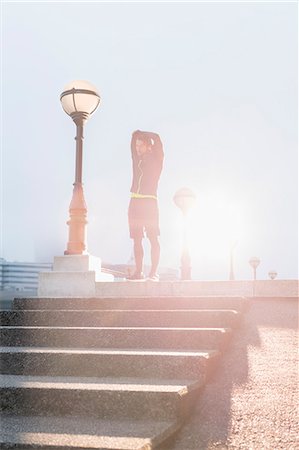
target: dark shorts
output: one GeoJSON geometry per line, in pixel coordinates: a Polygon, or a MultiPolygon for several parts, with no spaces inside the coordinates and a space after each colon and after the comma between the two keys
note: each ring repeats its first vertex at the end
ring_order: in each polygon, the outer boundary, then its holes
{"type": "Polygon", "coordinates": [[[158,203],[156,199],[148,198],[131,198],[129,206],[128,213],[130,236],[132,238],[144,237],[144,230],[146,233],[147,237],[156,236],[160,235],[159,224],[159,216],[158,203]]]}

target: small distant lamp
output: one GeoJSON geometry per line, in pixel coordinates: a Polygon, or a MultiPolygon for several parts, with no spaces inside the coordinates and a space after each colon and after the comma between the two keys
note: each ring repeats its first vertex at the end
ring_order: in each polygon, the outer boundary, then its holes
{"type": "Polygon", "coordinates": [[[270,270],[268,274],[271,280],[274,280],[277,276],[277,272],[274,270],[270,270]]]}
{"type": "Polygon", "coordinates": [[[187,234],[187,215],[189,211],[194,205],[196,198],[196,196],[192,190],[188,188],[180,188],[175,194],[173,198],[174,202],[177,207],[181,209],[183,216],[183,245],[181,259],[181,280],[191,280],[191,260],[189,250],[187,234]]]}
{"type": "Polygon", "coordinates": [[[256,270],[260,263],[260,259],[257,257],[251,257],[249,261],[249,263],[253,269],[253,275],[254,275],[253,279],[256,280],[256,270]]]}
{"type": "Polygon", "coordinates": [[[237,240],[233,240],[235,241],[231,241],[230,246],[230,267],[229,280],[231,281],[235,280],[234,269],[234,250],[237,245],[237,240]]]}
{"type": "Polygon", "coordinates": [[[63,253],[67,255],[76,254],[82,254],[86,253],[86,239],[87,209],[84,197],[82,179],[82,164],[83,138],[83,128],[86,121],[96,110],[100,102],[100,97],[95,87],[87,81],[79,80],[70,83],[65,87],[60,97],[61,104],[64,110],[73,120],[76,125],[76,156],[75,179],[72,199],[69,207],[70,219],[67,223],[69,226],[69,238],[66,251],[63,253]]]}
{"type": "Polygon", "coordinates": [[[253,269],[253,296],[255,296],[256,292],[256,270],[258,266],[260,263],[260,259],[257,257],[251,257],[249,261],[249,263],[253,269]]]}

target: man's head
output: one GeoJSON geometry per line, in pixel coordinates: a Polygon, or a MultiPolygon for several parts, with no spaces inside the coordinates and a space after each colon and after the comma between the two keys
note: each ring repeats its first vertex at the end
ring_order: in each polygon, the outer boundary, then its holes
{"type": "Polygon", "coordinates": [[[136,152],[138,156],[141,156],[148,152],[150,152],[152,147],[152,142],[150,138],[144,134],[142,133],[137,133],[136,140],[136,152]]]}

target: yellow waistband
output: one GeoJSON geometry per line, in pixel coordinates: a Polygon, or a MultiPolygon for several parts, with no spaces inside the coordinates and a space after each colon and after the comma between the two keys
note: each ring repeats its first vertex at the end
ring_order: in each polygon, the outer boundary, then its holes
{"type": "Polygon", "coordinates": [[[154,195],[146,194],[141,194],[132,192],[131,194],[131,198],[149,198],[156,199],[158,198],[154,195]]]}

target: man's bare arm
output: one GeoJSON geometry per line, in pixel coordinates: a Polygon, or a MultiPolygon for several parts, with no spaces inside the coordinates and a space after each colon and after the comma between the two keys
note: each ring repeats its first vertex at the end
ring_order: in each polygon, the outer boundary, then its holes
{"type": "Polygon", "coordinates": [[[132,158],[136,157],[137,156],[136,149],[136,141],[138,137],[139,133],[140,135],[140,130],[137,130],[132,133],[131,144],[131,150],[132,158]]]}

